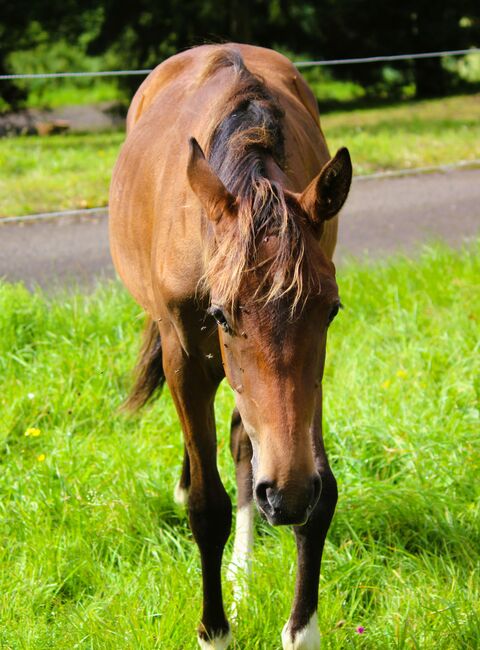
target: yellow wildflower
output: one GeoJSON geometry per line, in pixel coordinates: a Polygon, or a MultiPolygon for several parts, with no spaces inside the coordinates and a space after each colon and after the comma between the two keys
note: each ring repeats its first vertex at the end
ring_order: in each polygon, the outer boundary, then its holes
{"type": "Polygon", "coordinates": [[[39,428],[31,427],[25,431],[24,435],[28,437],[37,437],[41,435],[41,432],[39,428]]]}
{"type": "Polygon", "coordinates": [[[38,462],[42,462],[45,461],[46,457],[46,455],[42,453],[43,454],[41,454],[37,456],[37,460],[38,462]]]}
{"type": "Polygon", "coordinates": [[[404,369],[400,369],[396,372],[396,376],[400,378],[405,378],[407,375],[408,374],[406,370],[404,369]]]}
{"type": "Polygon", "coordinates": [[[390,379],[388,379],[383,382],[382,381],[381,387],[384,389],[388,389],[391,383],[390,379]]]}

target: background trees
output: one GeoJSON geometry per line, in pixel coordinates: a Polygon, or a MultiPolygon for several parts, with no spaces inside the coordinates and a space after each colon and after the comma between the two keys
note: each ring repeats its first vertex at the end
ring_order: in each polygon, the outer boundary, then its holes
{"type": "MultiPolygon", "coordinates": [[[[109,56],[118,66],[127,68],[150,67],[181,49],[207,41],[233,40],[250,42],[294,53],[296,57],[337,58],[464,48],[478,44],[480,39],[480,6],[477,0],[405,0],[400,3],[383,0],[229,0],[222,2],[207,0],[142,0],[132,3],[121,0],[37,0],[33,3],[22,0],[0,0],[0,72],[12,71],[12,53],[34,48],[40,43],[57,43],[62,40],[90,56],[109,56]]],[[[457,68],[438,59],[377,65],[343,66],[334,69],[336,77],[356,81],[377,95],[386,86],[391,93],[412,83],[418,97],[438,95],[451,91],[461,81],[457,68]]],[[[20,104],[26,93],[19,84],[1,82],[0,91],[3,99],[10,105],[20,104]]]]}

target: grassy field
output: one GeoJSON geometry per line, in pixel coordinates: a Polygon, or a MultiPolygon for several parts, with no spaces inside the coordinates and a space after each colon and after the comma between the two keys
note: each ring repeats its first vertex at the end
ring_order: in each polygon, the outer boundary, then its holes
{"type": "Polygon", "coordinates": [[[357,175],[378,171],[411,168],[455,162],[455,161],[480,159],[480,95],[474,95],[416,102],[407,102],[389,107],[328,114],[322,119],[322,125],[331,149],[341,146],[349,146],[357,175]]]}
{"type": "MultiPolygon", "coordinates": [[[[480,159],[480,95],[419,102],[407,102],[391,107],[332,113],[322,116],[322,125],[331,149],[344,145],[349,146],[357,174],[454,162],[460,160],[480,159]]],[[[57,135],[45,138],[28,136],[0,139],[0,164],[3,173],[0,178],[0,217],[61,209],[88,207],[106,205],[111,171],[124,137],[122,133],[111,133],[76,135],[57,135]]]]}
{"type": "MultiPolygon", "coordinates": [[[[139,309],[117,284],[102,286],[91,295],[32,295],[20,286],[0,285],[0,463],[0,647],[7,649],[134,649],[189,650],[196,647],[194,632],[201,608],[199,560],[183,511],[173,504],[172,493],[181,463],[181,434],[168,392],[140,417],[128,418],[116,411],[126,392],[143,322],[139,309]]],[[[441,248],[428,249],[420,260],[397,259],[385,265],[342,267],[339,279],[344,310],[330,330],[325,383],[325,440],[339,485],[340,501],[324,554],[319,616],[324,650],[367,649],[473,650],[479,647],[480,559],[478,408],[479,297],[480,251],[479,244],[461,253],[441,248]]],[[[294,539],[290,529],[274,529],[258,521],[250,598],[240,606],[234,649],[269,650],[280,648],[280,631],[288,615],[294,580],[294,539]]],[[[235,500],[232,463],[228,451],[227,428],[233,401],[229,391],[222,386],[217,403],[220,467],[228,490],[235,500]]],[[[226,603],[231,603],[231,589],[226,587],[226,603]]]]}
{"type": "Polygon", "coordinates": [[[107,204],[109,183],[113,166],[124,138],[124,133],[112,132],[113,133],[56,135],[48,137],[26,136],[0,139],[0,165],[2,172],[0,179],[0,216],[16,215],[47,211],[101,206],[107,204]]]}

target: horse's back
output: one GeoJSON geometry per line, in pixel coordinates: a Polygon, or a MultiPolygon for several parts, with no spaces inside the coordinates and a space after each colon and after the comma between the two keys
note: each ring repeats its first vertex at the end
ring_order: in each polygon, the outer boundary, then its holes
{"type": "Polygon", "coordinates": [[[183,95],[188,96],[188,83],[193,79],[199,79],[211,63],[211,57],[220,51],[234,49],[240,53],[247,68],[253,73],[268,81],[268,85],[276,86],[289,93],[293,90],[292,83],[296,92],[314,120],[318,123],[319,116],[316,101],[308,86],[290,61],[284,56],[270,49],[255,46],[240,44],[227,44],[225,45],[204,45],[180,53],[171,57],[157,66],[139,87],[131,103],[127,118],[127,132],[129,132],[138,121],[144,112],[148,110],[159,94],[167,94],[169,87],[175,84],[183,84],[183,95]]]}
{"type": "Polygon", "coordinates": [[[142,84],[133,98],[127,117],[127,136],[114,170],[110,191],[110,240],[112,255],[117,271],[137,301],[154,316],[156,299],[153,282],[153,268],[158,260],[157,273],[170,257],[178,257],[178,247],[184,247],[181,257],[196,262],[191,243],[192,231],[185,222],[185,208],[189,200],[185,172],[187,163],[188,135],[182,137],[180,133],[188,131],[188,95],[191,90],[197,66],[194,55],[188,51],[170,58],[157,67],[142,84]],[[183,236],[169,236],[173,232],[177,234],[179,225],[183,225],[183,236]],[[169,218],[174,215],[177,221],[169,223],[169,218]]]}
{"type": "MultiPolygon", "coordinates": [[[[301,191],[330,156],[319,126],[318,110],[312,93],[292,63],[285,57],[271,50],[247,45],[228,44],[224,45],[205,45],[178,54],[159,65],[140,86],[131,104],[127,119],[127,137],[113,174],[110,196],[110,234],[112,254],[117,271],[137,301],[154,316],[158,299],[158,283],[167,277],[172,291],[185,294],[194,292],[203,271],[201,209],[187,182],[188,140],[192,135],[205,147],[218,118],[231,95],[235,74],[231,66],[221,64],[222,54],[239,53],[247,69],[264,80],[266,86],[277,98],[285,114],[284,127],[288,166],[286,172],[291,182],[291,189],[301,191]]],[[[336,223],[329,222],[327,235],[332,241],[331,256],[336,236],[336,223]]]]}

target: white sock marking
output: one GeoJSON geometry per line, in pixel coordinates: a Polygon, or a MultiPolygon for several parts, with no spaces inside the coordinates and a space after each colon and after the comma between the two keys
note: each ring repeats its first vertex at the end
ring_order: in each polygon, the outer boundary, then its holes
{"type": "Polygon", "coordinates": [[[295,633],[293,637],[288,622],[283,629],[282,634],[282,640],[283,650],[320,650],[320,636],[317,618],[317,612],[315,612],[305,627],[295,633]]]}
{"type": "Polygon", "coordinates": [[[222,636],[217,637],[207,640],[197,637],[199,645],[202,650],[226,650],[232,639],[231,631],[229,630],[227,634],[222,636]]]}
{"type": "Polygon", "coordinates": [[[253,546],[253,525],[254,511],[253,502],[251,502],[237,510],[235,538],[233,554],[227,572],[227,579],[233,583],[234,601],[234,616],[236,613],[236,604],[245,596],[247,589],[247,583],[251,568],[251,557],[253,546]]]}
{"type": "Polygon", "coordinates": [[[174,489],[174,501],[179,505],[183,506],[187,505],[188,501],[188,496],[189,492],[188,489],[181,487],[180,482],[177,482],[174,489]]]}

